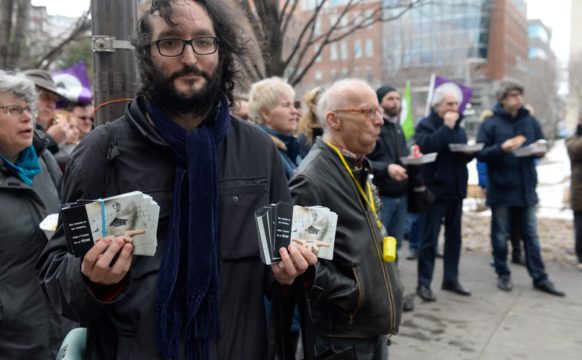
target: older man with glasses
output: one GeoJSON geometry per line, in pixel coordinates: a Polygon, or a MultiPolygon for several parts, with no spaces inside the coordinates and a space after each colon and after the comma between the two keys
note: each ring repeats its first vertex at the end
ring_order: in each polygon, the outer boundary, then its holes
{"type": "Polygon", "coordinates": [[[93,106],[90,104],[75,104],[71,110],[72,113],[75,117],[76,126],[79,132],[79,140],[83,140],[94,127],[94,117],[93,106]]]}

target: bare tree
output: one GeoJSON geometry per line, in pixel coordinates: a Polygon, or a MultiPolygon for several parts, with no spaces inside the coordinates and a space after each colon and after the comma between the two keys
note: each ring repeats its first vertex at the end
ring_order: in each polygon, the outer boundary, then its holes
{"type": "Polygon", "coordinates": [[[90,28],[90,20],[88,17],[90,10],[84,13],[78,20],[69,32],[60,37],[61,40],[50,46],[39,54],[35,54],[31,52],[31,48],[40,49],[39,43],[51,41],[48,37],[43,39],[35,38],[31,38],[31,0],[2,0],[0,7],[0,68],[6,69],[23,68],[48,68],[51,64],[63,51],[69,44],[85,37],[87,32],[90,28]]]}
{"type": "Polygon", "coordinates": [[[255,65],[257,54],[243,63],[247,75],[256,79],[272,76],[282,76],[286,74],[290,84],[295,85],[300,82],[327,46],[343,39],[355,33],[360,30],[368,28],[379,22],[391,21],[399,18],[412,8],[428,2],[428,0],[403,0],[389,3],[380,0],[376,2],[365,0],[345,0],[345,5],[335,7],[338,12],[330,26],[321,31],[320,22],[325,15],[325,11],[332,6],[330,0],[314,0],[310,1],[294,0],[285,0],[281,1],[271,0],[237,0],[245,11],[250,23],[257,42],[260,58],[263,64],[255,65]],[[347,22],[347,16],[353,11],[364,8],[371,11],[367,12],[356,21],[347,22]],[[311,3],[312,7],[308,9],[300,9],[302,3],[307,4],[311,3]]]}
{"type": "Polygon", "coordinates": [[[7,69],[14,68],[21,65],[21,59],[28,55],[26,43],[26,27],[29,21],[30,13],[30,0],[2,0],[0,7],[0,68],[7,69]]]}

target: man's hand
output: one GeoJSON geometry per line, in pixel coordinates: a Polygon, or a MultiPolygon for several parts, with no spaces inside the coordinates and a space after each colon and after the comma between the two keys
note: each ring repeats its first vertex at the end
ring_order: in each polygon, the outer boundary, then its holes
{"type": "Polygon", "coordinates": [[[112,285],[120,283],[128,272],[132,261],[132,257],[133,245],[124,240],[125,235],[118,237],[107,237],[96,242],[92,248],[85,254],[81,266],[81,270],[82,274],[95,284],[104,285],[112,285]],[[119,255],[112,265],[112,261],[118,253],[119,255]]]}
{"type": "Polygon", "coordinates": [[[52,137],[57,144],[61,144],[65,142],[70,135],[71,130],[70,125],[66,120],[62,120],[50,127],[46,132],[46,133],[52,137]]]}
{"type": "Polygon", "coordinates": [[[506,152],[511,152],[517,149],[527,140],[524,136],[520,135],[518,135],[503,142],[501,145],[502,150],[506,152]]]}
{"type": "Polygon", "coordinates": [[[317,257],[308,249],[302,246],[297,246],[294,244],[290,244],[287,249],[282,247],[279,252],[281,256],[281,262],[271,265],[272,270],[275,278],[280,284],[287,285],[292,284],[296,277],[304,273],[310,265],[313,265],[317,263],[317,257]]]}
{"type": "Polygon", "coordinates": [[[403,181],[408,179],[407,170],[403,167],[397,164],[390,164],[387,169],[388,173],[389,176],[396,181],[403,181]]]}
{"type": "Polygon", "coordinates": [[[459,119],[459,115],[457,112],[453,112],[449,111],[444,116],[444,124],[451,129],[455,126],[458,119],[459,119]]]}

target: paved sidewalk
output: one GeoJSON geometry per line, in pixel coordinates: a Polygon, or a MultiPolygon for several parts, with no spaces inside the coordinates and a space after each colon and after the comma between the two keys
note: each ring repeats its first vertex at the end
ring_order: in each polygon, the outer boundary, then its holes
{"type": "MultiPolygon", "coordinates": [[[[511,265],[514,289],[510,292],[504,292],[496,288],[496,277],[493,267],[489,266],[490,256],[465,251],[461,258],[460,272],[462,284],[472,290],[472,297],[462,297],[440,289],[442,278],[442,259],[437,259],[432,288],[437,297],[437,302],[427,303],[416,297],[414,312],[404,313],[399,335],[393,337],[390,349],[390,360],[468,360],[472,359],[493,360],[544,360],[549,359],[582,360],[582,273],[574,267],[554,262],[546,262],[547,271],[558,288],[566,292],[565,298],[551,296],[534,289],[530,278],[524,266],[511,265]]],[[[416,262],[403,259],[400,264],[402,279],[408,294],[416,289],[416,262]]]]}

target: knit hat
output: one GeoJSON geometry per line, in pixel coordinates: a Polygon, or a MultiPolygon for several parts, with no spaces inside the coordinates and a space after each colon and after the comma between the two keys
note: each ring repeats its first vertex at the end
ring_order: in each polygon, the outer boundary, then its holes
{"type": "Polygon", "coordinates": [[[384,96],[389,93],[395,91],[393,92],[398,92],[396,89],[388,85],[384,85],[379,88],[376,91],[378,99],[378,102],[381,103],[384,96]]]}
{"type": "Polygon", "coordinates": [[[34,82],[36,86],[59,95],[56,85],[50,74],[46,71],[41,69],[31,69],[29,70],[25,70],[24,73],[28,78],[34,82]]]}

